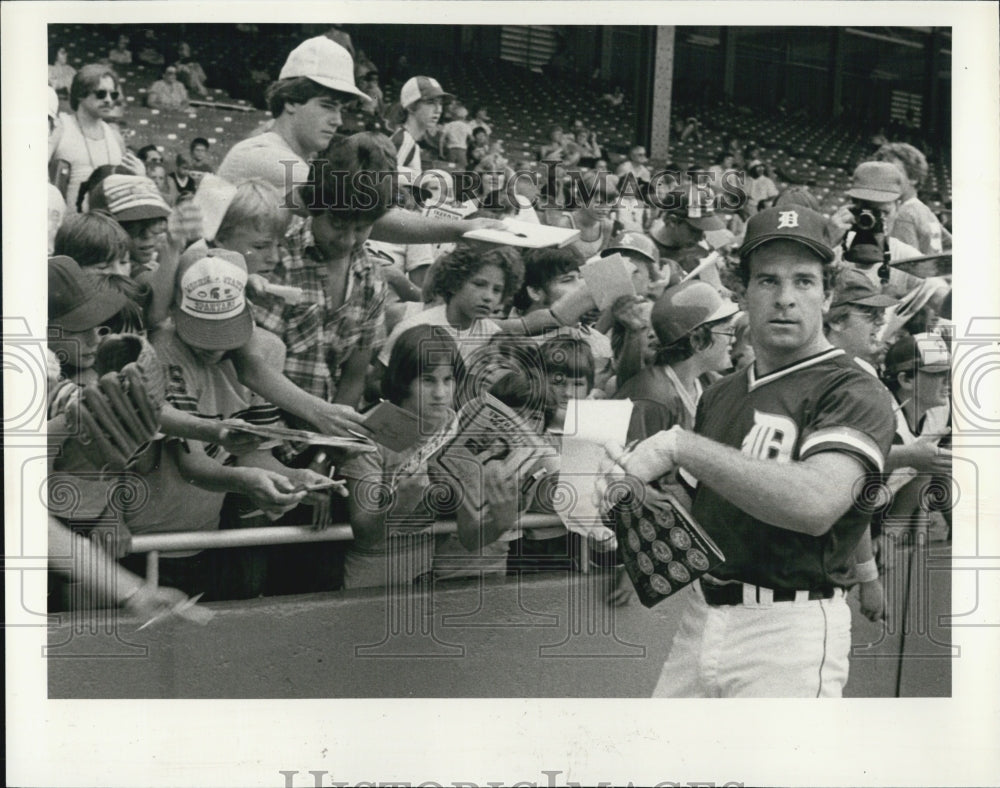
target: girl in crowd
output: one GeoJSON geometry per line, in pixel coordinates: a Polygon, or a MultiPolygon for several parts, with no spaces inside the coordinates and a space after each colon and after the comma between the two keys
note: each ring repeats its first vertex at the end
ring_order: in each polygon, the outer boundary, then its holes
{"type": "Polygon", "coordinates": [[[428,469],[428,460],[454,429],[454,400],[457,381],[463,377],[463,365],[457,345],[445,329],[432,325],[416,325],[401,333],[394,345],[382,384],[382,393],[385,399],[417,417],[423,441],[414,449],[401,453],[379,446],[376,452],[355,455],[339,467],[338,473],[347,479],[350,516],[354,539],[345,557],[344,584],[346,588],[407,584],[430,570],[434,547],[434,537],[424,529],[449,512],[431,504],[437,484],[428,469]]]}
{"type": "Polygon", "coordinates": [[[435,548],[434,577],[441,580],[484,575],[506,575],[510,543],[520,536],[519,514],[534,502],[536,485],[525,486],[528,479],[551,477],[558,469],[558,456],[544,433],[553,424],[558,408],[556,396],[542,375],[522,370],[508,372],[489,388],[489,393],[516,413],[525,434],[514,448],[501,436],[489,443],[484,452],[486,457],[481,466],[479,495],[475,497],[484,505],[477,510],[473,505],[474,496],[461,495],[456,513],[457,533],[446,538],[435,548]]]}
{"type": "Polygon", "coordinates": [[[609,245],[615,231],[615,221],[612,215],[612,210],[618,195],[609,176],[592,172],[587,174],[580,180],[575,182],[573,211],[561,211],[550,217],[549,225],[579,229],[581,234],[571,245],[580,252],[585,260],[591,258],[609,245]]]}
{"type": "Polygon", "coordinates": [[[132,53],[129,47],[130,41],[129,36],[123,34],[118,36],[115,46],[109,51],[108,60],[115,65],[130,65],[132,62],[132,53]]]}
{"type": "Polygon", "coordinates": [[[396,326],[379,355],[379,360],[384,367],[388,365],[394,343],[403,332],[415,325],[426,324],[440,326],[457,341],[461,353],[466,360],[475,352],[486,344],[491,336],[501,330],[491,317],[518,289],[523,275],[523,265],[517,252],[509,247],[499,247],[483,253],[468,246],[459,246],[456,250],[438,260],[431,272],[430,290],[432,297],[440,296],[445,301],[441,305],[432,307],[404,320],[396,326]]]}

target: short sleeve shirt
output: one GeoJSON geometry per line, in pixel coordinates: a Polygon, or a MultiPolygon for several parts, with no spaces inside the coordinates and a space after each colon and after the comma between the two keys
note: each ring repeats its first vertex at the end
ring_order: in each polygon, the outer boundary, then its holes
{"type": "MultiPolygon", "coordinates": [[[[824,451],[843,452],[856,458],[866,473],[881,472],[895,431],[892,396],[879,381],[861,369],[842,349],[831,349],[757,379],[752,364],[745,373],[729,375],[707,389],[699,403],[694,431],[757,459],[776,462],[801,461],[824,451]]],[[[699,482],[691,512],[724,552],[727,560],[713,572],[716,577],[775,588],[804,591],[845,582],[855,548],[871,517],[863,505],[853,505],[823,536],[813,536],[770,525],[741,511],[725,497],[725,492],[699,482]]]]}

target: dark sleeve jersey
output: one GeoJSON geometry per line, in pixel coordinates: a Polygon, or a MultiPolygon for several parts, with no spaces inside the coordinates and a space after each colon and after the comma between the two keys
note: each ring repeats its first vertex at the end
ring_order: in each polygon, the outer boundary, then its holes
{"type": "MultiPolygon", "coordinates": [[[[700,400],[694,431],[758,459],[781,463],[804,460],[820,452],[837,451],[853,455],[868,474],[880,472],[894,435],[893,399],[886,388],[876,378],[860,369],[842,349],[831,349],[756,379],[752,364],[747,372],[729,376],[709,388],[700,400]]],[[[725,563],[712,572],[714,576],[774,588],[806,590],[841,584],[853,560],[853,551],[870,519],[870,509],[855,504],[824,534],[817,537],[773,526],[749,516],[726,499],[724,490],[716,490],[699,482],[693,504],[693,514],[726,555],[725,563]]],[[[855,487],[860,495],[863,480],[855,487]]]]}

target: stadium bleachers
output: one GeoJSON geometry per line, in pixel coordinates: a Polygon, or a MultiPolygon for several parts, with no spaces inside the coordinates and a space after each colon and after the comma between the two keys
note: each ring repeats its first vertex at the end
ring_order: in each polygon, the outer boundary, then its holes
{"type": "MultiPolygon", "coordinates": [[[[558,80],[503,61],[466,59],[433,67],[430,72],[469,107],[487,106],[494,125],[494,137],[504,139],[508,159],[535,158],[553,123],[566,126],[578,118],[594,131],[614,166],[634,141],[634,108],[629,100],[614,110],[598,102],[595,88],[585,80],[558,80]]],[[[731,137],[755,142],[765,150],[779,188],[793,184],[807,184],[828,212],[840,205],[854,167],[873,151],[869,139],[858,130],[830,119],[817,120],[782,116],[720,104],[674,108],[675,117],[693,115],[702,122],[699,141],[672,139],[669,162],[678,167],[709,165],[731,137]]],[[[220,40],[195,54],[207,71],[212,101],[237,107],[196,106],[185,112],[155,111],[144,106],[145,93],[163,69],[137,62],[119,69],[127,102],[125,113],[127,144],[136,149],[152,143],[162,147],[168,164],[196,135],[210,139],[214,159],[219,162],[229,148],[268,121],[271,115],[243,98],[234,98],[213,85],[213,69],[232,64],[238,40],[220,40]]],[[[51,25],[50,39],[65,42],[74,68],[105,58],[115,34],[113,26],[51,25]]],[[[948,150],[927,150],[931,168],[920,195],[938,215],[949,214],[952,188],[948,150]]],[[[284,25],[268,41],[275,51],[289,51],[302,36],[284,25]]],[[[345,117],[345,131],[364,128],[365,118],[359,113],[345,117]]],[[[387,102],[398,96],[401,79],[382,84],[387,102]]],[[[420,73],[421,63],[413,63],[413,73],[420,73]]]]}

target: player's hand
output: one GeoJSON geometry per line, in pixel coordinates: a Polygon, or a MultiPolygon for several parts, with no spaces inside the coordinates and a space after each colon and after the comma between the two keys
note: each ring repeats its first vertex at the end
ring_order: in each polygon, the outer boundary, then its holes
{"type": "Polygon", "coordinates": [[[182,592],[174,588],[158,586],[154,587],[144,584],[130,597],[122,603],[122,607],[131,615],[146,621],[159,617],[170,615],[172,611],[187,601],[188,597],[182,592]]]}
{"type": "Polygon", "coordinates": [[[649,482],[673,471],[677,467],[676,456],[676,444],[681,429],[678,424],[669,430],[661,431],[642,441],[629,451],[619,451],[617,447],[610,445],[606,447],[606,454],[628,475],[633,476],[644,482],[649,482]]]}
{"type": "Polygon", "coordinates": [[[263,437],[235,429],[224,427],[220,425],[214,442],[230,454],[237,457],[256,451],[265,440],[263,437]]]}
{"type": "Polygon", "coordinates": [[[143,177],[147,177],[145,164],[138,158],[138,156],[130,151],[127,151],[121,158],[120,166],[128,170],[134,175],[143,177]]]}
{"type": "Polygon", "coordinates": [[[505,458],[486,462],[482,470],[482,500],[491,508],[495,521],[515,523],[520,509],[519,491],[519,471],[530,459],[533,449],[526,447],[520,447],[512,450],[505,458]]]}
{"type": "Polygon", "coordinates": [[[884,620],[885,616],[885,608],[884,591],[880,580],[876,579],[868,582],[860,583],[859,589],[860,610],[867,619],[873,622],[884,620]]]}
{"type": "Polygon", "coordinates": [[[908,453],[911,457],[910,466],[921,472],[946,475],[951,473],[953,456],[951,449],[939,447],[940,436],[934,435],[920,437],[908,447],[908,453]]]}
{"type": "Polygon", "coordinates": [[[578,286],[562,296],[550,306],[550,311],[559,323],[565,326],[575,325],[587,313],[598,308],[598,303],[586,282],[581,282],[578,286]]]}
{"type": "Polygon", "coordinates": [[[247,290],[249,295],[258,297],[266,295],[269,282],[262,274],[250,274],[247,279],[247,290]]]}
{"type": "Polygon", "coordinates": [[[301,503],[306,495],[305,491],[293,492],[296,487],[295,483],[283,474],[260,468],[242,467],[238,469],[241,479],[241,492],[249,497],[258,508],[271,515],[280,515],[301,503]]]}
{"type": "Polygon", "coordinates": [[[642,305],[647,302],[639,296],[623,295],[615,299],[611,308],[614,321],[626,329],[633,332],[644,332],[649,326],[649,322],[643,312],[642,305]]]}
{"type": "Polygon", "coordinates": [[[203,224],[203,218],[200,208],[192,202],[188,201],[176,204],[168,219],[166,241],[174,250],[181,251],[189,244],[203,237],[204,233],[203,224]]]}
{"type": "Polygon", "coordinates": [[[840,242],[854,224],[854,217],[850,209],[851,205],[843,205],[829,217],[829,238],[831,245],[835,245],[840,242]]]}
{"type": "MultiPolygon", "coordinates": [[[[330,476],[325,476],[308,468],[297,469],[287,468],[283,473],[294,482],[296,486],[303,486],[307,487],[319,485],[327,485],[331,480],[330,476]]],[[[326,486],[322,489],[307,493],[304,502],[312,504],[322,504],[327,502],[331,492],[345,498],[348,494],[346,484],[342,480],[337,482],[335,486],[326,486]]]]}
{"type": "Polygon", "coordinates": [[[364,417],[353,408],[347,405],[328,403],[318,403],[315,407],[309,421],[316,427],[317,431],[325,435],[348,437],[357,437],[356,433],[366,436],[370,435],[370,431],[363,423],[364,417]]]}

